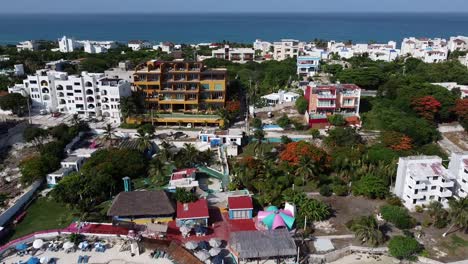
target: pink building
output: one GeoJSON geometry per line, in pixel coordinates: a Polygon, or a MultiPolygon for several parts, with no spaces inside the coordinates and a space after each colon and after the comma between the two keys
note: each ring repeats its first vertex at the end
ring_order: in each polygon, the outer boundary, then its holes
{"type": "Polygon", "coordinates": [[[361,88],[354,84],[329,84],[331,85],[308,86],[305,91],[305,97],[309,102],[307,114],[307,120],[310,126],[319,127],[328,125],[328,117],[334,114],[340,114],[344,116],[347,122],[351,125],[360,125],[359,116],[359,111],[361,88]]]}

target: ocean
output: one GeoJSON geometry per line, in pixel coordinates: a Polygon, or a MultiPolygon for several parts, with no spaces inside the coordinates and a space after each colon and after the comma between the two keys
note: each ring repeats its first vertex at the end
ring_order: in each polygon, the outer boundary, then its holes
{"type": "Polygon", "coordinates": [[[405,37],[409,36],[426,37],[442,37],[446,38],[457,35],[468,35],[468,13],[309,13],[271,13],[267,14],[247,13],[236,14],[232,13],[178,14],[0,14],[0,44],[11,44],[30,39],[40,39],[55,40],[64,35],[78,39],[105,40],[114,40],[123,42],[136,39],[154,41],[171,41],[177,43],[215,42],[224,40],[249,43],[258,38],[270,41],[278,40],[282,38],[292,38],[307,41],[315,38],[341,40],[352,40],[356,42],[367,42],[371,41],[384,42],[391,40],[399,42],[405,37]]]}

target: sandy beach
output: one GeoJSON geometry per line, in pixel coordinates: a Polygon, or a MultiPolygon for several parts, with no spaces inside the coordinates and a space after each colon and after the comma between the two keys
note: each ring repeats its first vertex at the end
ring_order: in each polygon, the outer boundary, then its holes
{"type": "Polygon", "coordinates": [[[398,260],[388,256],[382,255],[383,256],[378,256],[378,258],[373,258],[371,255],[367,254],[359,254],[356,253],[349,255],[337,260],[333,262],[330,263],[333,264],[358,264],[362,263],[373,264],[390,264],[399,263],[399,261],[398,260]]]}

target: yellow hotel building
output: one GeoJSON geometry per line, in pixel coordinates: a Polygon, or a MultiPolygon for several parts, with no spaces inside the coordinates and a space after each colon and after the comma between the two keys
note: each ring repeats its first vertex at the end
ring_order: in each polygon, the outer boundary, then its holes
{"type": "Polygon", "coordinates": [[[173,123],[196,124],[215,124],[222,125],[222,120],[212,114],[219,108],[224,108],[226,99],[227,69],[208,69],[200,62],[188,62],[174,61],[170,62],[156,61],[149,61],[145,63],[137,66],[134,76],[135,80],[135,86],[145,95],[145,101],[148,112],[154,112],[154,114],[147,114],[143,120],[129,120],[138,123],[152,121],[158,123],[175,124],[173,123]]]}

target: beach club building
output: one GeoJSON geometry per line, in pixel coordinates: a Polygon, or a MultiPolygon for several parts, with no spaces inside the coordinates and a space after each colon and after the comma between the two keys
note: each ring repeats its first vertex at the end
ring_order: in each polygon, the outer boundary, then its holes
{"type": "Polygon", "coordinates": [[[112,217],[113,223],[124,222],[131,222],[137,224],[160,223],[166,223],[172,221],[175,212],[174,207],[167,194],[163,191],[133,191],[131,192],[122,192],[117,195],[113,201],[111,206],[107,214],[108,216],[112,217]]]}
{"type": "Polygon", "coordinates": [[[208,203],[206,199],[200,199],[196,201],[188,203],[183,203],[177,202],[177,211],[176,224],[178,227],[183,226],[202,226],[207,227],[208,225],[209,216],[208,203]]]}
{"type": "Polygon", "coordinates": [[[249,196],[235,196],[231,197],[228,197],[228,201],[229,217],[231,219],[252,219],[253,217],[253,207],[252,198],[249,196]]]}

